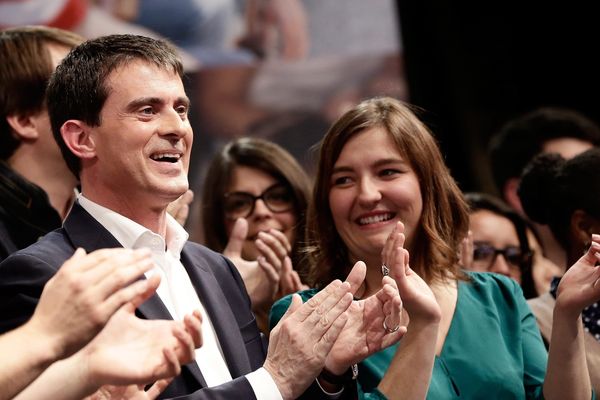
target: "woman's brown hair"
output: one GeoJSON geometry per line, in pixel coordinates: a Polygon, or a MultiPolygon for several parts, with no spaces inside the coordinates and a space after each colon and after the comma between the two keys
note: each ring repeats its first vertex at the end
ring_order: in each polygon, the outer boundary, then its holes
{"type": "Polygon", "coordinates": [[[411,254],[411,266],[428,282],[449,275],[459,279],[463,276],[457,265],[457,250],[461,240],[465,237],[468,229],[468,206],[444,162],[436,141],[426,126],[422,123],[408,106],[393,98],[385,97],[366,100],[347,112],[332,125],[321,143],[312,201],[307,214],[307,238],[311,269],[309,283],[320,288],[336,278],[343,279],[350,266],[347,248],[336,230],[329,204],[330,179],[334,165],[346,143],[353,137],[371,128],[378,127],[385,129],[394,141],[401,156],[409,162],[419,181],[423,204],[420,224],[413,239],[413,248],[409,250],[411,254]]]}
{"type": "Polygon", "coordinates": [[[222,252],[228,242],[228,238],[224,223],[225,219],[223,204],[224,197],[230,185],[233,172],[236,166],[244,166],[254,168],[262,171],[273,177],[279,182],[289,187],[293,195],[297,220],[295,240],[292,252],[292,260],[294,268],[302,272],[302,262],[299,249],[302,244],[306,218],[306,210],[310,195],[310,181],[304,170],[291,154],[275,143],[259,138],[244,137],[231,141],[213,158],[206,175],[202,200],[202,229],[207,246],[216,251],[222,252]]]}

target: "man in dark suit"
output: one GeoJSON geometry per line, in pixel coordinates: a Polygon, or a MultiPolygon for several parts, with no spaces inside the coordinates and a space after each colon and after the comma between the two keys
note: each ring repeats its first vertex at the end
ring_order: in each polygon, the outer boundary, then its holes
{"type": "MultiPolygon", "coordinates": [[[[183,88],[181,62],[169,45],[161,41],[133,35],[114,35],[88,41],[74,49],[58,67],[49,84],[47,98],[53,132],[69,168],[80,179],[82,192],[62,228],[49,234],[37,243],[10,257],[0,265],[0,331],[6,331],[20,325],[32,314],[43,286],[78,246],[89,252],[107,247],[150,248],[156,267],[151,273],[159,274],[162,279],[156,295],[137,309],[142,318],[180,318],[198,308],[202,315],[203,346],[196,351],[196,362],[187,365],[164,393],[165,397],[186,395],[191,399],[289,399],[303,395],[310,398],[351,397],[355,395],[351,374],[336,377],[329,373],[320,374],[336,339],[345,326],[352,298],[351,283],[335,281],[302,306],[297,296],[279,325],[272,331],[268,350],[257,327],[243,283],[234,266],[224,257],[201,246],[187,242],[187,232],[166,213],[168,204],[188,189],[187,172],[193,136],[188,117],[189,101],[183,88]]],[[[365,309],[379,309],[379,319],[364,320],[367,327],[370,322],[380,330],[386,293],[368,300],[376,307],[353,307],[353,314],[365,309]]],[[[335,366],[349,367],[357,355],[335,354],[335,366]]],[[[356,339],[366,344],[368,340],[365,335],[356,339]]],[[[376,351],[378,346],[369,344],[369,351],[376,351]]],[[[116,272],[113,279],[124,279],[116,272]]],[[[353,280],[352,291],[358,287],[353,280]]]]}

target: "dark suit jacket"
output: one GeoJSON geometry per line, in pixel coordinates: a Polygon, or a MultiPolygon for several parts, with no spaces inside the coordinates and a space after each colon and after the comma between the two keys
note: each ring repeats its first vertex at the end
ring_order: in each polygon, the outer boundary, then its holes
{"type": "MultiPolygon", "coordinates": [[[[189,242],[183,248],[181,260],[202,303],[211,319],[233,380],[217,387],[207,388],[204,379],[195,361],[184,366],[181,373],[169,386],[163,394],[162,398],[181,396],[186,399],[255,399],[254,392],[244,375],[261,367],[266,356],[265,341],[256,324],[245,287],[235,267],[223,256],[197,244],[189,242]]],[[[78,247],[84,248],[88,253],[101,248],[122,247],[113,236],[78,204],[75,204],[63,227],[50,233],[33,245],[12,255],[0,264],[0,332],[10,331],[28,320],[33,313],[45,284],[78,247]]],[[[172,319],[158,295],[155,295],[138,308],[138,316],[149,319],[172,319]]],[[[310,398],[327,397],[313,384],[303,397],[310,398]]]]}

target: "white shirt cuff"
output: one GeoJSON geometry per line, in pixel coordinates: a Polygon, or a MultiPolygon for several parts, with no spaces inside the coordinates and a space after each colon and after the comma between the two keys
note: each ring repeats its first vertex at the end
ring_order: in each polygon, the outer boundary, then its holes
{"type": "Polygon", "coordinates": [[[257,399],[258,400],[283,400],[282,396],[275,382],[269,373],[262,367],[246,375],[245,376],[251,386],[257,399]]]}

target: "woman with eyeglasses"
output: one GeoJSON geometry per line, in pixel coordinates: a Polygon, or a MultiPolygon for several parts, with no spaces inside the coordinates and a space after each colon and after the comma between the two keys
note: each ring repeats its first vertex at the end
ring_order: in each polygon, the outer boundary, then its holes
{"type": "Polygon", "coordinates": [[[469,228],[472,245],[471,257],[460,257],[464,267],[469,270],[484,272],[494,272],[510,277],[520,284],[526,299],[538,296],[533,278],[532,269],[533,251],[530,247],[526,223],[524,219],[498,198],[482,193],[465,193],[465,198],[470,208],[469,228]]]}
{"type": "Polygon", "coordinates": [[[230,141],[213,159],[206,174],[202,202],[202,224],[206,245],[216,251],[221,252],[231,259],[239,270],[248,290],[259,327],[263,332],[268,333],[267,314],[274,300],[304,288],[300,276],[302,272],[302,257],[299,250],[305,224],[305,213],[310,190],[309,178],[294,157],[278,145],[263,139],[246,137],[230,141]]]}
{"type": "MultiPolygon", "coordinates": [[[[382,273],[395,278],[405,311],[400,325],[382,324],[379,333],[392,332],[407,323],[407,331],[399,343],[372,354],[348,335],[340,335],[326,361],[324,379],[339,382],[347,378],[350,364],[360,361],[357,379],[365,398],[422,399],[589,399],[592,394],[582,342],[582,327],[578,317],[582,309],[600,299],[600,286],[592,288],[600,273],[594,265],[600,258],[600,236],[594,237],[592,248],[571,267],[560,284],[550,349],[547,354],[534,318],[516,282],[502,275],[464,271],[459,263],[458,250],[468,230],[468,205],[445,164],[434,137],[408,106],[392,98],[376,98],[362,102],[345,113],[331,127],[322,141],[313,194],[308,213],[307,234],[311,251],[311,283],[315,289],[299,292],[306,301],[332,280],[343,278],[353,264],[362,261],[366,264],[366,279],[354,295],[364,300],[382,288],[382,273]],[[346,351],[335,352],[340,341],[346,351]]],[[[290,295],[273,304],[270,322],[272,326],[279,320],[291,302],[290,295]]]]}
{"type": "MultiPolygon", "coordinates": [[[[541,224],[547,224],[557,240],[564,248],[567,256],[563,266],[568,267],[583,254],[594,248],[592,234],[600,232],[600,149],[595,148],[568,160],[563,159],[559,154],[546,154],[536,157],[524,171],[518,192],[525,211],[529,218],[541,224]]],[[[579,324],[583,325],[587,362],[592,384],[596,391],[600,391],[600,303],[596,302],[583,310],[579,324]]],[[[557,278],[553,280],[550,290],[539,297],[529,301],[543,336],[548,340],[556,335],[553,331],[553,321],[556,317],[556,306],[564,278],[557,278]]],[[[596,280],[588,290],[600,288],[600,280],[596,280]]]]}

